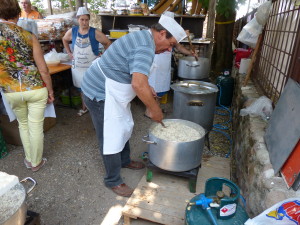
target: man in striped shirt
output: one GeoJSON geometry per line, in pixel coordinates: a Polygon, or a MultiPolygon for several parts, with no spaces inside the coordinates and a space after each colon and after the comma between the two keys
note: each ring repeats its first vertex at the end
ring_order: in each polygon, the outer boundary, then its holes
{"type": "Polygon", "coordinates": [[[115,41],[105,52],[101,57],[94,61],[87,71],[83,79],[81,88],[84,95],[84,101],[90,112],[99,142],[100,153],[101,153],[106,171],[106,175],[104,179],[105,185],[110,188],[117,194],[121,196],[130,196],[134,190],[124,183],[120,175],[120,171],[122,167],[133,169],[141,169],[145,167],[141,162],[137,162],[130,159],[130,154],[129,139],[131,135],[133,126],[132,116],[130,110],[130,102],[136,95],[144,103],[149,110],[149,115],[152,120],[160,123],[163,118],[163,114],[154,97],[155,93],[150,87],[148,83],[148,78],[153,60],[155,55],[166,51],[171,51],[173,46],[183,39],[186,35],[182,27],[173,19],[162,15],[158,24],[153,25],[150,30],[144,30],[131,33],[124,36],[115,41]]]}

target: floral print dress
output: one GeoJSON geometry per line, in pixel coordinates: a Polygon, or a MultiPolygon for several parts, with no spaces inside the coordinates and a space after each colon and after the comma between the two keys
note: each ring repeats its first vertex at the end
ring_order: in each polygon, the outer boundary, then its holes
{"type": "Polygon", "coordinates": [[[9,23],[0,22],[0,87],[4,93],[9,93],[34,90],[42,88],[45,86],[37,67],[34,61],[33,56],[33,49],[32,34],[20,27],[15,24],[9,23]]]}

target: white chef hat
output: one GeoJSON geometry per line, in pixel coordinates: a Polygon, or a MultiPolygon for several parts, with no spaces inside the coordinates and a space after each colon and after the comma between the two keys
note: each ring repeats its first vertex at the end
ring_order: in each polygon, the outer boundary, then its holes
{"type": "Polygon", "coordinates": [[[170,32],[177,41],[178,42],[179,42],[185,38],[187,36],[185,31],[184,30],[174,19],[174,13],[167,11],[161,15],[161,16],[158,23],[162,25],[166,30],[170,32]]]}
{"type": "Polygon", "coordinates": [[[163,11],[163,15],[168,16],[174,19],[174,13],[169,11],[165,11],[164,13],[163,11]]]}
{"type": "Polygon", "coordinates": [[[76,17],[83,15],[90,15],[90,14],[86,7],[79,7],[77,12],[76,17]]]}

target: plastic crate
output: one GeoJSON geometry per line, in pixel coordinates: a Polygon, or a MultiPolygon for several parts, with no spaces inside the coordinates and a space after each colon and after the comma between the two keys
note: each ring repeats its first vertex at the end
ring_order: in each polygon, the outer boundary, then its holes
{"type": "Polygon", "coordinates": [[[0,128],[0,159],[5,157],[8,153],[7,150],[6,143],[2,134],[2,130],[0,128]]]}
{"type": "Polygon", "coordinates": [[[110,32],[110,37],[113,38],[119,38],[129,33],[128,30],[109,30],[110,32]]]}
{"type": "MultiPolygon", "coordinates": [[[[82,102],[81,97],[79,96],[72,96],[71,99],[72,105],[76,106],[81,104],[82,102]]],[[[69,96],[61,95],[60,97],[63,104],[67,105],[71,105],[69,96]]]]}

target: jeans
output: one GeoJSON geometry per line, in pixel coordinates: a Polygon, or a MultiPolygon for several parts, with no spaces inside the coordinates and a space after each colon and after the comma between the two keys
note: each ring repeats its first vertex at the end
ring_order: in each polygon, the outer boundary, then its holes
{"type": "MultiPolygon", "coordinates": [[[[100,101],[92,100],[83,94],[83,99],[90,113],[96,132],[97,138],[98,138],[99,146],[100,153],[103,159],[104,167],[105,165],[106,174],[104,178],[104,182],[107,187],[113,187],[124,183],[122,179],[120,174],[121,168],[129,164],[131,160],[130,157],[130,151],[129,140],[125,145],[122,151],[118,153],[114,154],[106,155],[103,154],[103,137],[104,115],[104,107],[105,101],[100,101]]],[[[114,141],[113,139],[108,141],[114,141]]]]}
{"type": "Polygon", "coordinates": [[[44,113],[46,106],[48,95],[47,87],[35,90],[20,92],[9,93],[5,93],[5,96],[17,118],[19,126],[19,130],[21,139],[23,146],[26,160],[31,163],[33,167],[39,165],[42,160],[44,139],[43,127],[44,121],[44,113]]]}

